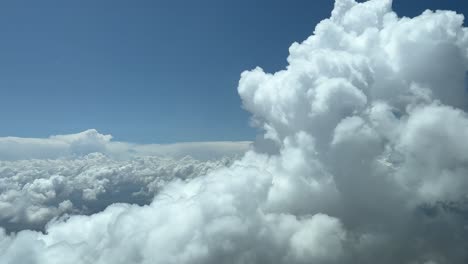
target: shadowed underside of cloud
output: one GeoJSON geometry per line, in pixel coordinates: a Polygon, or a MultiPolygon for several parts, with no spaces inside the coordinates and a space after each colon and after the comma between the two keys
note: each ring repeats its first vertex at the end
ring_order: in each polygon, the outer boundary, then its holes
{"type": "Polygon", "coordinates": [[[369,263],[447,264],[468,262],[468,208],[467,204],[468,170],[468,123],[465,79],[468,62],[468,30],[463,27],[463,16],[450,11],[427,11],[415,18],[401,18],[393,12],[390,0],[373,0],[363,3],[347,0],[337,0],[331,17],[317,24],[313,35],[300,44],[295,43],[290,47],[289,64],[285,70],[270,74],[259,68],[242,73],[238,89],[245,108],[252,113],[253,122],[265,131],[264,137],[277,151],[265,155],[250,149],[240,160],[185,181],[172,181],[161,188],[149,205],[113,204],[97,214],[74,216],[49,222],[45,233],[26,230],[13,234],[0,233],[0,259],[2,263],[287,263],[369,263]]]}

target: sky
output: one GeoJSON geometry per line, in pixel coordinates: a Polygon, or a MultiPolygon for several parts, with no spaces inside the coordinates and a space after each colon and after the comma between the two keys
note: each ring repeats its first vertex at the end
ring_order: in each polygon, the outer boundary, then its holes
{"type": "MultiPolygon", "coordinates": [[[[288,48],[293,41],[301,42],[311,34],[315,25],[321,20],[329,16],[334,1],[282,0],[256,0],[223,1],[213,0],[185,1],[178,0],[144,1],[46,1],[1,1],[0,6],[0,72],[0,115],[1,123],[0,136],[46,137],[50,135],[76,133],[93,128],[104,134],[112,134],[115,140],[143,143],[168,143],[194,141],[239,140],[252,140],[257,132],[249,124],[249,114],[243,109],[236,89],[241,72],[259,66],[271,73],[286,67],[288,48]]],[[[400,15],[414,16],[426,9],[450,9],[465,14],[468,6],[464,1],[452,0],[409,1],[395,0],[393,6],[400,15]]]]}
{"type": "Polygon", "coordinates": [[[119,1],[100,2],[100,7],[68,7],[52,14],[25,9],[20,16],[0,6],[6,22],[18,21],[3,43],[5,65],[3,81],[30,83],[3,97],[2,125],[15,137],[0,137],[0,263],[43,264],[130,264],[166,263],[171,264],[256,264],[349,264],[457,264],[468,263],[468,86],[468,27],[464,27],[463,16],[451,11],[421,12],[423,8],[447,8],[466,14],[464,7],[452,2],[404,1],[374,0],[359,3],[354,0],[337,0],[325,13],[325,1],[320,6],[285,4],[233,5],[207,9],[209,2],[181,9],[181,2],[157,2],[160,16],[155,16],[154,7],[129,8],[119,1]],[[260,128],[257,141],[212,141],[248,139],[255,131],[244,127],[249,117],[240,109],[241,104],[260,128]],[[284,36],[302,41],[282,46],[284,36]],[[314,32],[302,33],[302,26],[314,28],[314,32]],[[314,22],[323,13],[326,19],[314,22]],[[237,100],[237,108],[229,106],[237,100]]]}

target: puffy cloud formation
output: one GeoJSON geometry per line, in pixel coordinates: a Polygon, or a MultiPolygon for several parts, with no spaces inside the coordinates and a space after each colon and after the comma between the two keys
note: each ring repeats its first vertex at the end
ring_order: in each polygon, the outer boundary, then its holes
{"type": "Polygon", "coordinates": [[[250,148],[251,142],[246,141],[234,142],[227,141],[211,142],[192,142],[168,144],[137,144],[124,142],[112,141],[112,136],[100,134],[96,129],[91,129],[80,133],[65,135],[58,135],[47,138],[29,138],[7,137],[0,137],[0,160],[44,159],[69,158],[78,157],[87,154],[98,152],[117,159],[126,159],[134,157],[147,156],[167,156],[179,159],[188,156],[201,160],[217,159],[221,157],[227,157],[240,156],[250,148]]]}
{"type": "Polygon", "coordinates": [[[73,159],[22,160],[16,161],[0,161],[0,225],[10,231],[16,231],[27,228],[42,230],[47,222],[53,218],[76,214],[89,214],[99,212],[112,203],[122,202],[138,204],[149,204],[162,187],[173,180],[179,180],[184,181],[197,176],[206,174],[210,171],[227,165],[231,162],[231,158],[221,158],[217,160],[203,162],[187,157],[180,159],[175,159],[152,156],[121,160],[112,159],[100,153],[93,153],[85,156],[73,159]]]}
{"type": "Polygon", "coordinates": [[[400,18],[391,10],[391,0],[373,0],[358,4],[353,0],[337,0],[330,18],[319,23],[310,37],[301,44],[295,43],[291,46],[286,69],[273,74],[265,73],[260,67],[242,74],[238,89],[245,108],[252,113],[254,123],[265,131],[265,136],[278,152],[260,153],[251,150],[242,158],[232,164],[187,181],[175,181],[166,185],[148,206],[113,204],[101,212],[88,216],[74,216],[49,222],[45,233],[25,230],[11,235],[0,233],[0,263],[366,263],[392,263],[425,264],[466,263],[468,259],[468,209],[467,205],[468,133],[467,99],[465,81],[468,59],[468,30],[463,27],[463,16],[450,11],[427,11],[414,18],[400,18]]]}

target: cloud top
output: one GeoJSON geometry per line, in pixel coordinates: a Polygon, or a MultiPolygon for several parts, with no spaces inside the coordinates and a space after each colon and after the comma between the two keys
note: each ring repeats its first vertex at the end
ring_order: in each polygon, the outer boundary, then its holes
{"type": "Polygon", "coordinates": [[[25,160],[15,161],[0,161],[0,209],[2,213],[0,217],[0,225],[10,232],[26,229],[44,230],[45,224],[54,218],[70,215],[97,213],[113,203],[123,202],[142,205],[150,203],[155,195],[166,185],[173,181],[186,181],[197,176],[206,174],[210,171],[231,164],[231,158],[222,158],[212,161],[199,161],[189,157],[181,159],[176,159],[153,156],[135,158],[123,160],[116,160],[99,153],[93,153],[78,158],[68,159],[25,160]]]}

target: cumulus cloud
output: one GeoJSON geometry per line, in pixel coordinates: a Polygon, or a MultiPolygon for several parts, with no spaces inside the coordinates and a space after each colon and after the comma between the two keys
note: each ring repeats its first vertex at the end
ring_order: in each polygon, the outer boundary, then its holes
{"type": "MultiPolygon", "coordinates": [[[[289,64],[284,70],[271,74],[258,68],[242,73],[238,89],[245,108],[252,113],[253,123],[264,131],[265,144],[275,145],[267,153],[251,150],[231,164],[185,181],[172,181],[164,186],[149,205],[114,204],[95,214],[74,216],[49,222],[44,233],[26,230],[13,234],[0,233],[0,260],[5,263],[394,263],[423,264],[466,263],[468,259],[468,232],[467,179],[468,160],[467,149],[468,123],[465,79],[468,63],[468,30],[463,27],[463,16],[451,11],[427,11],[414,18],[399,17],[392,9],[390,0],[373,0],[358,4],[353,0],[337,0],[331,17],[317,24],[313,35],[301,43],[295,43],[290,47],[289,64]]],[[[47,188],[40,182],[28,188],[30,193],[47,188]]]]}
{"type": "Polygon", "coordinates": [[[97,213],[112,203],[121,202],[132,203],[141,205],[150,203],[157,192],[168,183],[174,180],[185,181],[197,176],[206,174],[210,171],[230,164],[231,159],[227,157],[212,161],[199,161],[189,157],[178,159],[154,156],[139,157],[125,160],[116,160],[99,153],[95,153],[72,159],[47,159],[8,161],[0,161],[0,209],[2,213],[0,217],[0,225],[10,231],[16,231],[28,228],[32,229],[43,230],[46,223],[54,218],[68,215],[97,213]]]}

